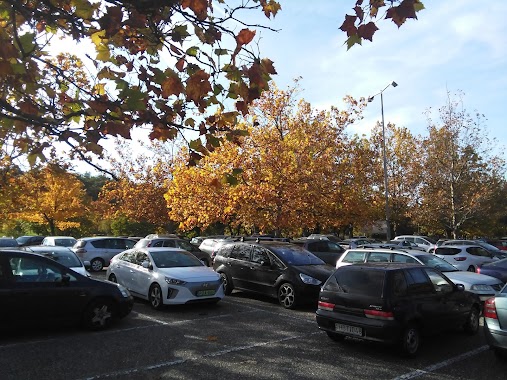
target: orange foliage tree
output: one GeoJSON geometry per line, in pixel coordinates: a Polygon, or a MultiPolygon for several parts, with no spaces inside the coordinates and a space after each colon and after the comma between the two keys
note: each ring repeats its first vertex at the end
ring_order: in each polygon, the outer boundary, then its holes
{"type": "Polygon", "coordinates": [[[79,218],[87,214],[88,210],[86,204],[86,194],[83,183],[73,175],[56,166],[49,165],[41,169],[35,169],[25,173],[16,179],[17,195],[15,199],[16,210],[10,214],[12,218],[45,225],[52,236],[59,231],[80,227],[79,218]]]}

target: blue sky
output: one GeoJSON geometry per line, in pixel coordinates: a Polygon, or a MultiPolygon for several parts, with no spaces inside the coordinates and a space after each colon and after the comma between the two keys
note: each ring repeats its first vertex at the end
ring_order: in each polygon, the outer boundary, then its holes
{"type": "MultiPolygon", "coordinates": [[[[295,78],[300,77],[301,97],[317,108],[328,108],[331,104],[343,108],[342,99],[346,94],[357,98],[376,94],[394,80],[399,85],[395,88],[389,87],[384,93],[385,121],[406,127],[415,135],[427,135],[427,122],[424,113],[430,107],[435,110],[446,104],[447,92],[463,91],[465,108],[471,112],[477,111],[485,115],[487,119],[484,129],[490,137],[496,138],[499,142],[494,147],[506,157],[507,129],[504,112],[507,107],[507,38],[507,0],[461,0],[457,1],[423,0],[426,9],[418,13],[418,20],[409,20],[399,29],[389,20],[382,20],[372,42],[364,41],[362,46],[356,45],[348,51],[344,45],[346,35],[339,29],[346,13],[353,14],[354,0],[331,1],[327,0],[281,0],[282,9],[273,20],[264,24],[281,31],[277,33],[263,31],[257,34],[262,55],[273,59],[278,74],[273,78],[280,89],[290,86],[295,78]]],[[[350,129],[352,133],[367,134],[380,118],[380,97],[365,110],[364,120],[350,129]]]]}

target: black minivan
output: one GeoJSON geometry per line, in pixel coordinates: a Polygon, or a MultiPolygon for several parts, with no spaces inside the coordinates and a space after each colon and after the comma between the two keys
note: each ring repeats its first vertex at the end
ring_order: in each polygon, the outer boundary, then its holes
{"type": "Polygon", "coordinates": [[[225,294],[230,294],[235,289],[263,294],[276,298],[283,307],[291,309],[301,304],[316,303],[321,286],[328,278],[334,269],[310,252],[299,246],[285,242],[277,241],[228,242],[220,248],[214,258],[214,269],[221,275],[224,286],[225,294]]]}
{"type": "Polygon", "coordinates": [[[350,337],[399,345],[403,354],[407,356],[414,356],[419,348],[421,335],[461,327],[469,334],[476,334],[479,328],[480,308],[480,301],[477,295],[464,290],[463,285],[456,285],[436,269],[417,264],[377,263],[347,265],[338,268],[322,287],[319,297],[316,319],[319,328],[325,331],[330,338],[336,341],[341,341],[346,337],[350,337]]]}

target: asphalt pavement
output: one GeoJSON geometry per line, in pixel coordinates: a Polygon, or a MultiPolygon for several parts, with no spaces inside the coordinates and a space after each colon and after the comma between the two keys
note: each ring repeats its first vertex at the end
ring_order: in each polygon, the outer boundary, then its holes
{"type": "MultiPolygon", "coordinates": [[[[110,329],[102,332],[90,332],[75,328],[22,329],[4,334],[0,339],[0,380],[111,379],[359,379],[446,379],[506,379],[507,361],[499,361],[485,344],[482,328],[477,336],[469,337],[458,330],[425,339],[417,359],[401,358],[395,348],[347,338],[343,343],[333,342],[316,327],[314,309],[285,310],[274,300],[238,292],[234,292],[216,305],[194,305],[169,307],[161,311],[152,310],[146,301],[137,300],[132,313],[110,329]]],[[[94,276],[103,277],[103,272],[94,276]]]]}

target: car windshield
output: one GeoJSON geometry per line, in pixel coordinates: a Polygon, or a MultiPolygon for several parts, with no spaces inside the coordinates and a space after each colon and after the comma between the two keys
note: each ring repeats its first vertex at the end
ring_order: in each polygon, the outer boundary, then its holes
{"type": "Polygon", "coordinates": [[[285,246],[279,246],[271,247],[272,249],[283,262],[289,265],[299,266],[306,265],[325,265],[324,261],[305,249],[299,246],[295,245],[287,245],[285,246]]]}
{"type": "Polygon", "coordinates": [[[60,246],[68,247],[72,247],[76,242],[76,239],[62,238],[58,239],[55,239],[55,245],[60,246]]]}
{"type": "Polygon", "coordinates": [[[204,265],[198,258],[193,255],[189,253],[184,251],[179,251],[170,250],[166,251],[160,251],[150,252],[152,258],[157,268],[189,267],[202,266],[204,265]]]}
{"type": "Polygon", "coordinates": [[[55,253],[51,252],[53,253],[45,253],[44,256],[45,256],[52,259],[69,268],[77,267],[81,267],[82,265],[81,261],[72,253],[55,253]]]}
{"type": "Polygon", "coordinates": [[[458,271],[458,269],[444,260],[436,256],[429,254],[425,255],[420,255],[416,257],[427,266],[440,270],[442,272],[447,272],[458,271]]]}
{"type": "Polygon", "coordinates": [[[18,242],[14,239],[0,239],[0,246],[5,247],[14,247],[18,246],[18,242]]]}
{"type": "Polygon", "coordinates": [[[25,244],[30,238],[30,236],[21,236],[17,238],[16,237],[16,241],[20,244],[25,244]]]}

